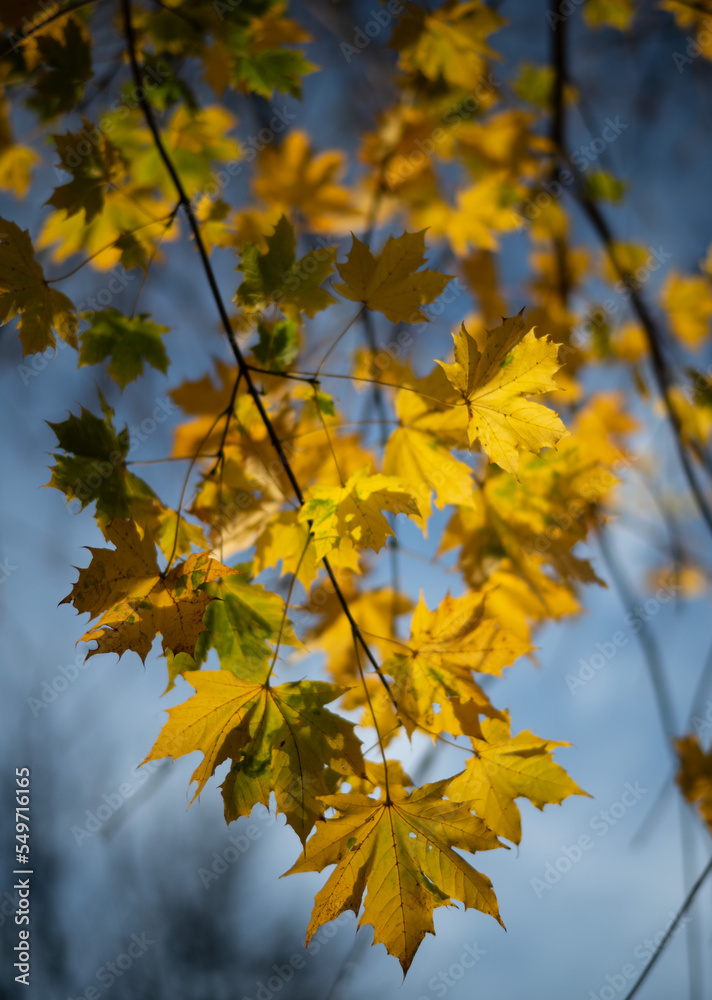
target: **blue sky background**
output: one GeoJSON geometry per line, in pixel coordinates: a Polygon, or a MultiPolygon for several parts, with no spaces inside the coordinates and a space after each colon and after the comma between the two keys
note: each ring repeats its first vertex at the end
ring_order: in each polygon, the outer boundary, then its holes
{"type": "MultiPolygon", "coordinates": [[[[0,386],[5,432],[0,439],[2,478],[0,557],[13,569],[0,587],[3,670],[0,736],[3,748],[2,815],[9,815],[14,767],[31,766],[33,781],[33,987],[15,990],[6,960],[0,978],[0,997],[77,998],[92,986],[112,997],[255,998],[274,971],[298,954],[305,964],[272,995],[353,999],[398,995],[406,1000],[542,996],[557,1000],[623,997],[623,966],[642,970],[646,939],[663,930],[710,853],[709,839],[669,787],[651,822],[643,824],[672,771],[645,664],[614,587],[587,589],[582,616],[538,633],[538,666],[523,660],[492,688],[495,704],[511,707],[514,728],[575,744],[556,756],[592,798],[572,798],[541,813],[522,801],[523,839],[520,849],[482,854],[474,862],[493,879],[507,933],[480,913],[440,909],[403,986],[399,965],[361,931],[355,942],[351,917],[309,955],[302,946],[312,901],[324,875],[280,876],[299,854],[297,836],[262,811],[226,829],[217,778],[189,810],[186,791],[196,757],[153,768],[145,782],[135,767],[148,754],[169,708],[191,693],[182,682],[165,698],[166,666],[154,651],[143,668],[137,656],[98,657],[79,667],[74,643],[84,623],[61,601],[90,555],[81,547],[103,543],[88,511],[76,516],[57,491],[45,489],[54,435],[45,422],[61,420],[80,403],[96,411],[98,385],[117,411],[117,423],[139,424],[174,384],[208,370],[211,357],[227,358],[200,272],[185,241],[168,249],[170,268],[154,269],[140,306],[174,329],[166,340],[172,363],[167,379],[152,371],[123,394],[96,369],[75,370],[74,352],[63,350],[35,375],[23,372],[20,345],[9,326],[0,331],[0,386]],[[572,693],[565,678],[622,628],[629,640],[586,685],[572,693]],[[134,934],[153,943],[108,987],[105,966],[124,953],[134,934]],[[592,844],[549,889],[533,884],[544,876],[586,834],[592,844]],[[116,795],[122,802],[101,829],[77,843],[76,828],[116,795]],[[63,673],[71,679],[53,701],[40,710],[36,702],[63,673]],[[206,886],[200,875],[228,850],[226,872],[206,886]],[[466,944],[483,953],[458,979],[466,944]],[[617,806],[628,785],[639,790],[633,806],[617,806]],[[688,843],[687,871],[682,867],[681,820],[688,843]],[[229,849],[251,827],[248,850],[229,849]],[[133,794],[124,801],[117,789],[128,784],[133,794]],[[600,818],[613,808],[615,826],[600,818]]],[[[583,33],[578,10],[571,20],[572,72],[585,100],[589,131],[576,109],[571,112],[571,146],[587,142],[615,115],[630,125],[606,152],[608,168],[631,183],[630,195],[610,216],[619,238],[662,247],[673,256],[644,290],[650,300],[670,267],[689,272],[712,241],[711,167],[712,66],[699,58],[679,72],[673,57],[687,42],[669,17],[645,3],[631,39],[610,31],[583,33]]],[[[309,129],[318,147],[355,146],[357,133],[389,98],[378,90],[385,55],[374,48],[345,65],[336,39],[320,23],[321,5],[298,11],[318,39],[310,55],[323,71],[308,79],[295,125],[309,129]]],[[[683,730],[710,647],[710,613],[707,599],[664,604],[645,628],[660,646],[679,730],[683,730]]],[[[610,545],[638,597],[645,598],[645,573],[662,559],[638,532],[665,544],[665,530],[655,506],[632,472],[619,496],[629,521],[610,526],[610,545]]],[[[712,881],[639,995],[642,1000],[687,996],[688,948],[698,949],[704,977],[699,998],[711,990],[712,881]]],[[[695,522],[661,417],[643,409],[639,444],[697,554],[708,560],[710,543],[695,522]]],[[[543,4],[520,1],[499,5],[512,24],[495,39],[508,61],[547,62],[550,37],[543,4]]],[[[526,240],[517,234],[506,240],[499,267],[513,312],[526,304],[526,240]]],[[[449,350],[450,330],[463,313],[459,301],[415,343],[411,363],[421,371],[449,350]]],[[[406,765],[423,782],[460,768],[462,755],[445,747],[433,758],[426,742],[415,739],[406,765]]],[[[403,557],[403,578],[412,596],[422,589],[432,607],[453,580],[419,559],[403,557]]],[[[37,232],[41,198],[20,205],[4,197],[0,214],[37,232]]],[[[131,456],[144,461],[167,453],[177,412],[131,456]]],[[[77,301],[103,288],[107,276],[84,268],[64,289],[77,301]]],[[[444,519],[436,514],[428,542],[412,526],[403,526],[404,546],[431,554],[444,519]]],[[[181,470],[163,466],[145,477],[177,502],[181,470]]],[[[237,286],[232,254],[215,252],[219,280],[228,298],[237,286]]],[[[347,27],[368,21],[370,5],[363,3],[341,11],[347,27]]],[[[259,127],[246,103],[235,103],[242,136],[259,127]]],[[[604,371],[591,377],[592,387],[627,386],[619,375],[604,371]]],[[[321,660],[311,657],[293,668],[288,676],[317,675],[321,660]]],[[[1,891],[11,888],[9,833],[0,874],[1,891]]],[[[4,960],[16,938],[7,916],[1,916],[4,960]]],[[[352,310],[329,313],[329,329],[341,329],[352,310]]],[[[137,281],[111,304],[130,310],[137,281]]],[[[607,571],[595,543],[587,550],[602,578],[607,571]]],[[[336,392],[346,410],[357,403],[342,382],[336,392]]],[[[576,239],[593,246],[590,230],[577,218],[576,239]]],[[[703,692],[696,714],[712,719],[712,705],[703,692]]]]}

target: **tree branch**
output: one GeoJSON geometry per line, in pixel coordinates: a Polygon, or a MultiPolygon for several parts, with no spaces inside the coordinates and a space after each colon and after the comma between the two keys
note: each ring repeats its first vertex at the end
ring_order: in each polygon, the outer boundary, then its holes
{"type": "MultiPolygon", "coordinates": [[[[159,155],[169,174],[195,240],[203,268],[225,333],[248,392],[254,402],[272,445],[283,467],[300,507],[304,502],[303,493],[270,418],[252,379],[250,367],[245,360],[232,328],[202,236],[200,227],[180,178],[163,142],[155,117],[142,89],[139,89],[138,103],[151,133],[159,155]]],[[[322,562],[339,601],[357,640],[385,688],[396,711],[398,707],[388,682],[383,674],[377,661],[353,617],[327,557],[323,557],[322,562]]],[[[137,86],[142,81],[137,55],[136,39],[131,17],[131,0],[122,0],[126,41],[132,74],[137,86]]]]}

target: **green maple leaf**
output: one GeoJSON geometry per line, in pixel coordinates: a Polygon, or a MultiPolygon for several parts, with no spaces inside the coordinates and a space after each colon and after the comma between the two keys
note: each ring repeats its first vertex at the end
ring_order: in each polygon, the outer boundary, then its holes
{"type": "Polygon", "coordinates": [[[111,306],[104,311],[84,314],[84,318],[91,319],[91,326],[80,334],[81,344],[79,366],[98,363],[108,357],[112,358],[106,370],[122,388],[142,374],[145,362],[165,374],[169,363],[167,354],[161,338],[170,328],[156,324],[149,320],[147,313],[130,318],[125,316],[111,306]]]}
{"type": "Polygon", "coordinates": [[[155,494],[145,482],[127,470],[125,463],[130,444],[128,427],[117,433],[113,424],[114,412],[100,393],[103,418],[97,417],[82,406],[80,416],[70,414],[67,420],[57,423],[47,422],[57,436],[58,445],[66,454],[53,454],[55,461],[50,482],[46,484],[63,492],[69,501],[79,499],[82,509],[92,502],[96,501],[96,518],[101,528],[108,526],[115,517],[126,519],[131,517],[132,502],[155,498],[155,494]]]}
{"type": "Polygon", "coordinates": [[[237,301],[248,309],[261,311],[274,301],[287,317],[297,319],[301,311],[312,317],[335,301],[329,293],[319,287],[333,271],[337,252],[337,247],[328,247],[310,251],[297,262],[296,257],[296,239],[293,228],[286,217],[282,216],[276,226],[274,233],[266,238],[268,250],[263,254],[257,246],[248,242],[243,245],[241,262],[237,268],[246,276],[237,293],[237,301]]]}
{"type": "Polygon", "coordinates": [[[270,49],[253,56],[240,57],[236,59],[233,72],[236,82],[248,85],[249,89],[269,100],[275,89],[301,99],[302,85],[301,77],[315,71],[317,67],[306,59],[301,52],[287,49],[270,49]]]}

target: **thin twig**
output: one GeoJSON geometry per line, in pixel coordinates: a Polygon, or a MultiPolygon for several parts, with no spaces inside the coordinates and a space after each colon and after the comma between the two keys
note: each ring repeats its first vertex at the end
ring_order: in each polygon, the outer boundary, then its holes
{"type": "Polygon", "coordinates": [[[649,962],[632,988],[623,1000],[632,1000],[656,963],[665,947],[680,921],[690,906],[705,880],[712,870],[712,859],[711,857],[703,871],[689,891],[685,900],[649,962]]]}

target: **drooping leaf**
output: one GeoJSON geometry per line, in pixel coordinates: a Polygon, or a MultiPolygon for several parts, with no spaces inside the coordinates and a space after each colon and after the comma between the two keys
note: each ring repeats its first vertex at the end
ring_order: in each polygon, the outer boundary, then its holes
{"type": "Polygon", "coordinates": [[[712,830],[712,750],[704,751],[696,734],[689,734],[675,741],[679,765],[676,775],[676,782],[686,800],[697,807],[701,816],[708,828],[712,830]]]}
{"type": "Polygon", "coordinates": [[[431,512],[431,496],[433,492],[439,510],[447,505],[470,506],[473,501],[473,489],[472,470],[453,456],[453,449],[467,447],[467,417],[464,407],[450,407],[440,410],[432,406],[432,402],[412,391],[402,390],[396,396],[396,412],[400,422],[388,437],[384,453],[383,470],[385,474],[397,476],[419,487],[419,501],[422,520],[426,521],[431,512]]]}
{"type": "Polygon", "coordinates": [[[97,417],[82,406],[79,417],[72,414],[64,421],[56,423],[48,422],[57,437],[58,446],[67,454],[53,454],[55,461],[50,482],[46,484],[62,491],[69,501],[79,499],[82,509],[92,502],[96,502],[96,519],[102,530],[115,518],[127,519],[135,515],[143,501],[152,499],[155,495],[149,486],[127,469],[126,460],[130,447],[128,427],[117,433],[113,423],[114,412],[100,393],[103,418],[97,417]]]}
{"type": "Polygon", "coordinates": [[[64,209],[68,217],[82,211],[87,225],[103,209],[105,192],[111,183],[119,165],[119,153],[106,134],[92,125],[87,119],[83,119],[83,132],[53,136],[60,160],[61,168],[72,175],[72,180],[56,188],[47,203],[59,210],[64,209]]]}
{"type": "Polygon", "coordinates": [[[391,476],[370,475],[365,467],[352,476],[343,487],[313,487],[307,493],[298,517],[301,522],[312,522],[312,530],[317,558],[322,558],[334,549],[349,547],[356,549],[370,548],[379,551],[393,533],[382,511],[418,516],[417,494],[409,483],[391,476]]]}
{"type": "Polygon", "coordinates": [[[281,146],[267,145],[259,153],[252,188],[255,198],[269,206],[270,215],[276,213],[273,224],[277,221],[280,213],[297,215],[310,232],[327,233],[340,232],[350,224],[357,225],[361,217],[354,203],[352,194],[337,181],[345,170],[346,158],[342,152],[332,150],[319,153],[313,149],[308,134],[300,129],[292,129],[281,146]]]}
{"type": "Polygon", "coordinates": [[[422,596],[414,612],[405,652],[398,650],[382,667],[395,681],[394,693],[404,725],[411,734],[421,725],[434,735],[445,731],[455,735],[480,735],[479,716],[501,717],[472,676],[473,672],[500,675],[503,669],[529,650],[529,644],[486,613],[485,601],[480,593],[472,592],[457,599],[447,595],[434,611],[429,610],[422,596]]]}
{"type": "Polygon", "coordinates": [[[316,832],[289,873],[317,871],[337,864],[323,888],[318,892],[307,935],[307,945],[319,927],[351,909],[357,916],[365,893],[365,907],[359,926],[371,925],[375,931],[374,943],[384,943],[389,953],[398,958],[405,973],[426,933],[434,934],[433,912],[436,907],[450,905],[453,898],[494,917],[503,926],[490,880],[471,866],[453,848],[474,852],[503,847],[482,820],[472,815],[467,805],[443,799],[446,782],[437,782],[407,794],[403,788],[391,786],[390,796],[379,801],[362,794],[331,795],[324,797],[324,805],[336,810],[336,817],[318,822],[316,832]]]}
{"type": "Polygon", "coordinates": [[[252,581],[248,581],[241,575],[232,575],[214,583],[205,584],[203,590],[211,596],[219,599],[211,602],[205,613],[204,622],[207,628],[200,636],[196,646],[195,659],[200,665],[206,658],[210,647],[217,649],[222,669],[231,671],[237,676],[244,679],[262,677],[272,658],[275,643],[279,640],[281,646],[302,647],[294,632],[281,597],[252,581]]]}
{"type": "Polygon", "coordinates": [[[432,82],[442,78],[451,86],[473,93],[477,92],[485,73],[485,57],[493,55],[486,38],[507,22],[498,13],[479,0],[449,0],[432,13],[412,4],[394,32],[391,43],[400,53],[399,66],[412,73],[420,72],[432,82]]]}
{"type": "Polygon", "coordinates": [[[71,112],[81,99],[85,84],[92,76],[91,47],[87,36],[76,17],[68,17],[63,23],[63,38],[57,38],[50,34],[42,34],[36,42],[44,68],[34,83],[34,93],[28,102],[46,121],[59,114],[71,112]]]}
{"type": "Polygon", "coordinates": [[[259,341],[252,349],[253,354],[259,365],[273,370],[282,371],[293,361],[299,351],[298,330],[298,324],[292,320],[286,320],[269,323],[261,318],[258,322],[258,329],[259,341]]]}

